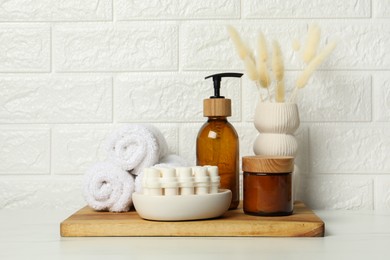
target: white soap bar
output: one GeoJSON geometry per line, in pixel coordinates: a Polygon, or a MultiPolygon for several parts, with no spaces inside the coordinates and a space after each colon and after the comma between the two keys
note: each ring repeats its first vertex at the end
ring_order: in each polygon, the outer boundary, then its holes
{"type": "Polygon", "coordinates": [[[144,175],[142,183],[144,195],[163,195],[167,196],[186,195],[203,195],[211,193],[214,194],[219,192],[220,178],[217,166],[196,166],[192,167],[164,168],[144,168],[144,175]]]}

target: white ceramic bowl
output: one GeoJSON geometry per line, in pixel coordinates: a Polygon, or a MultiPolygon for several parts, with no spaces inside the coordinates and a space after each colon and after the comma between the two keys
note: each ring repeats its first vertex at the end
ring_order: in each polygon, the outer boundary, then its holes
{"type": "Polygon", "coordinates": [[[165,221],[175,221],[192,220],[214,218],[219,217],[227,211],[230,205],[232,194],[230,190],[220,190],[218,193],[201,195],[189,195],[167,196],[157,196],[145,195],[138,193],[133,193],[132,199],[133,199],[134,206],[137,212],[142,218],[150,220],[165,221]]]}

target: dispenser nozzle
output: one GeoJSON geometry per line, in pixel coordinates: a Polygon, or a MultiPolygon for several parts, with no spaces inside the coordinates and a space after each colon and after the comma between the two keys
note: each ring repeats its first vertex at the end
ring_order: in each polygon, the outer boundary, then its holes
{"type": "Polygon", "coordinates": [[[220,96],[220,92],[221,80],[223,77],[235,77],[239,78],[244,74],[240,73],[218,73],[220,74],[215,74],[205,77],[205,79],[211,78],[211,77],[213,78],[214,88],[214,96],[209,97],[211,98],[224,98],[224,96],[220,96]]]}

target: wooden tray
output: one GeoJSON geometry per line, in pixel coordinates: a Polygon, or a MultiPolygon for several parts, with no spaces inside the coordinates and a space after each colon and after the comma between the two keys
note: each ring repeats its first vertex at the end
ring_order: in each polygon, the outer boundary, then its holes
{"type": "Polygon", "coordinates": [[[241,208],[226,212],[221,218],[215,219],[195,221],[167,222],[150,221],[141,219],[135,211],[123,213],[99,212],[93,210],[87,206],[81,209],[62,222],[60,225],[61,236],[68,237],[93,236],[199,236],[210,237],[214,236],[219,237],[231,236],[235,237],[240,236],[258,237],[263,236],[304,237],[317,237],[324,236],[324,222],[301,202],[294,202],[294,214],[290,216],[280,217],[263,217],[251,216],[244,214],[241,208]]]}

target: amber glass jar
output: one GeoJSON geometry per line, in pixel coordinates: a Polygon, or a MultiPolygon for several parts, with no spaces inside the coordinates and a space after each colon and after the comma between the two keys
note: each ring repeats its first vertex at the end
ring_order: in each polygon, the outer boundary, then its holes
{"type": "Polygon", "coordinates": [[[291,215],[293,211],[292,188],[292,174],[294,166],[294,157],[262,156],[246,156],[248,157],[243,157],[242,166],[244,173],[243,179],[244,183],[243,202],[243,207],[245,214],[263,216],[282,216],[291,215]]]}

